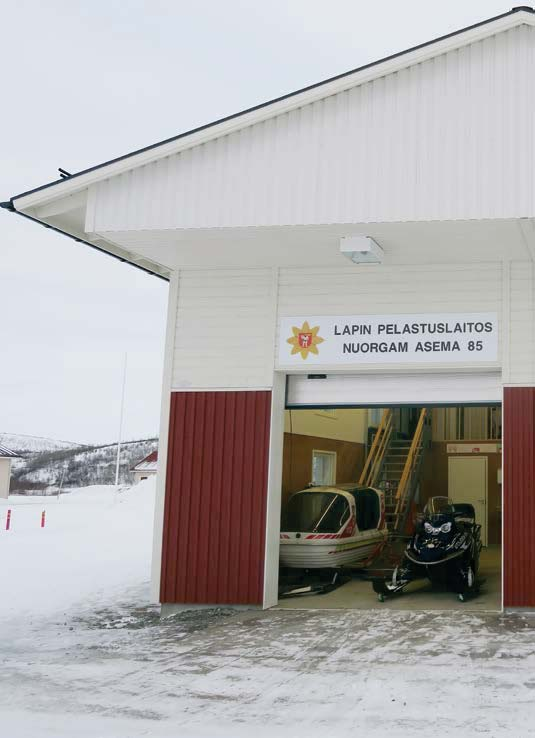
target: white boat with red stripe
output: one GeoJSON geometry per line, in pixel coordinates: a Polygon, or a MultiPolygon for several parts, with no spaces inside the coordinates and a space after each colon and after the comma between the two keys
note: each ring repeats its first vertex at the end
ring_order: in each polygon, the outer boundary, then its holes
{"type": "Polygon", "coordinates": [[[380,553],[387,539],[384,496],[381,490],[356,484],[340,484],[342,485],[312,487],[293,493],[289,499],[280,533],[280,562],[283,567],[305,569],[339,568],[343,567],[360,568],[366,566],[380,553]]]}

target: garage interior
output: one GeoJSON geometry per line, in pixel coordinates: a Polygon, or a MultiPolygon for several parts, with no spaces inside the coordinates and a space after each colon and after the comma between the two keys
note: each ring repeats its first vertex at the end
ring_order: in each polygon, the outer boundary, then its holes
{"type": "MultiPolygon", "coordinates": [[[[485,581],[478,596],[465,603],[459,602],[454,593],[433,587],[428,579],[411,582],[402,593],[379,603],[370,581],[354,570],[349,581],[324,594],[311,594],[279,599],[279,608],[320,608],[365,609],[373,608],[442,610],[446,609],[501,610],[501,513],[502,417],[500,404],[464,404],[444,406],[394,405],[383,407],[340,407],[286,408],[285,413],[281,517],[284,522],[290,495],[311,485],[336,485],[359,482],[382,489],[385,496],[385,509],[389,540],[382,552],[366,569],[393,567],[399,560],[414,528],[414,522],[430,497],[441,496],[474,505],[477,523],[481,524],[482,549],[479,574],[485,581]],[[400,506],[399,496],[402,485],[407,504],[400,506]]],[[[281,567],[281,579],[290,572],[281,567]]]]}

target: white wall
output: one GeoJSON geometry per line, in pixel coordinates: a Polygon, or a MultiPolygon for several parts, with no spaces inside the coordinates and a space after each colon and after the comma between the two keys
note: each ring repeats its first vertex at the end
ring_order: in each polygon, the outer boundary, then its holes
{"type": "Polygon", "coordinates": [[[353,88],[94,185],[94,205],[89,227],[94,232],[207,228],[222,227],[521,217],[535,215],[533,128],[535,121],[534,53],[535,29],[523,25],[353,88]]]}
{"type": "Polygon", "coordinates": [[[8,499],[9,493],[10,481],[11,473],[11,459],[7,458],[0,458],[0,498],[8,499]]]}
{"type": "MultiPolygon", "coordinates": [[[[354,268],[349,264],[341,268],[311,268],[231,270],[182,270],[179,274],[175,337],[173,347],[172,389],[255,389],[272,387],[276,363],[277,325],[279,317],[311,314],[328,315],[423,312],[497,312],[499,321],[499,367],[503,364],[503,382],[520,384],[535,382],[535,304],[533,266],[531,262],[426,265],[354,268]]],[[[367,370],[385,370],[379,365],[368,365],[367,370]]],[[[344,373],[350,373],[352,366],[344,366],[344,373]]],[[[450,372],[456,368],[450,364],[446,367],[450,372]]],[[[388,371],[395,370],[395,365],[389,364],[388,371]]]]}
{"type": "Polygon", "coordinates": [[[135,484],[145,479],[151,478],[156,476],[156,472],[152,471],[137,471],[139,472],[134,472],[134,482],[135,484]]]}
{"type": "Polygon", "coordinates": [[[535,383],[535,321],[534,266],[533,262],[511,262],[504,271],[504,321],[509,324],[509,328],[504,337],[505,346],[503,379],[506,384],[529,385],[535,383]]]}
{"type": "Polygon", "coordinates": [[[176,317],[176,338],[174,344],[174,359],[171,389],[212,389],[271,388],[273,381],[273,365],[277,283],[276,273],[269,269],[245,270],[184,270],[180,272],[178,284],[178,303],[176,317]]]}
{"type": "MultiPolygon", "coordinates": [[[[280,270],[278,308],[279,318],[285,316],[328,315],[360,315],[416,313],[441,313],[497,312],[500,318],[502,298],[501,265],[496,262],[475,264],[457,263],[407,265],[352,268],[350,264],[341,268],[307,269],[286,268],[280,270]]],[[[369,365],[370,370],[376,366],[379,370],[381,365],[369,365]]],[[[319,370],[315,364],[314,371],[319,370]]]]}

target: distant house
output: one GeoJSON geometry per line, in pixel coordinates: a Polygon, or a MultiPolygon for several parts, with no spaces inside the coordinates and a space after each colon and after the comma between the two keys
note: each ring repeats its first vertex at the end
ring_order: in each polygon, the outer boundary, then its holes
{"type": "Polygon", "coordinates": [[[134,483],[139,482],[155,475],[157,471],[158,450],[155,450],[139,462],[134,467],[130,468],[134,475],[134,483]]]}
{"type": "Polygon", "coordinates": [[[3,445],[0,445],[0,498],[7,499],[9,494],[11,473],[11,462],[13,458],[18,458],[18,454],[3,445]]]}

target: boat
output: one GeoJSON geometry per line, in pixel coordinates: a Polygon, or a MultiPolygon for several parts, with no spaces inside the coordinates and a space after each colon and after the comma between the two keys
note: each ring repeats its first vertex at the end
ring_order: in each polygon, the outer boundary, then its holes
{"type": "Polygon", "coordinates": [[[342,484],[330,486],[313,486],[294,493],[289,498],[280,533],[280,566],[295,569],[334,569],[342,567],[362,568],[374,559],[382,549],[387,539],[384,496],[381,490],[356,484],[342,484]]]}

